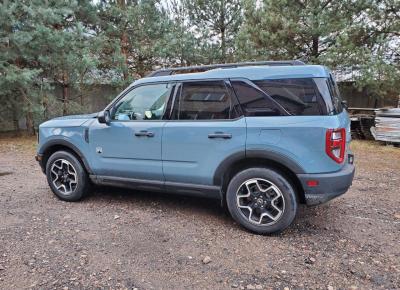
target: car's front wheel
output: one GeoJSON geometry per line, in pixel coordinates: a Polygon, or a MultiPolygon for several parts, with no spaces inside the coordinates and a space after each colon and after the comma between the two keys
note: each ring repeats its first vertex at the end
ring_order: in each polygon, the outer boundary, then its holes
{"type": "Polygon", "coordinates": [[[46,164],[46,174],[49,185],[55,195],[62,200],[67,201],[78,201],[87,193],[89,186],[89,181],[87,173],[85,169],[75,155],[66,151],[57,151],[50,156],[46,164]]]}
{"type": "Polygon", "coordinates": [[[274,169],[266,168],[250,168],[242,171],[235,175],[231,180],[228,186],[226,195],[227,205],[230,213],[237,222],[250,231],[261,234],[267,234],[280,232],[289,226],[295,217],[298,204],[294,188],[289,180],[282,174],[274,169]]]}

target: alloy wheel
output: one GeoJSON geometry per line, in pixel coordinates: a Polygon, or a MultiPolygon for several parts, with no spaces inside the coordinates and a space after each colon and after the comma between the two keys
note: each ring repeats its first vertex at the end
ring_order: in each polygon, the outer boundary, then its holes
{"type": "Polygon", "coordinates": [[[275,184],[267,180],[259,178],[255,178],[246,181],[240,185],[236,193],[236,202],[242,216],[249,220],[251,223],[259,225],[271,225],[277,222],[282,215],[285,209],[285,202],[281,191],[275,184]]]}
{"type": "Polygon", "coordinates": [[[68,160],[62,159],[58,159],[53,162],[50,170],[51,176],[51,180],[56,189],[61,193],[65,195],[69,195],[76,189],[78,180],[76,170],[72,164],[68,160]]]}

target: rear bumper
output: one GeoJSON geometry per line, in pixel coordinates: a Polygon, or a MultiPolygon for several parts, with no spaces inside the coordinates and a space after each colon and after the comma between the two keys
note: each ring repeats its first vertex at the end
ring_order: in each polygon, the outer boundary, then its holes
{"type": "Polygon", "coordinates": [[[324,203],[347,192],[352,183],[355,171],[354,164],[348,163],[339,171],[331,173],[317,174],[299,174],[297,175],[303,187],[305,195],[305,200],[307,205],[316,205],[324,203]],[[317,185],[315,186],[309,186],[308,183],[310,181],[316,181],[317,185]]]}

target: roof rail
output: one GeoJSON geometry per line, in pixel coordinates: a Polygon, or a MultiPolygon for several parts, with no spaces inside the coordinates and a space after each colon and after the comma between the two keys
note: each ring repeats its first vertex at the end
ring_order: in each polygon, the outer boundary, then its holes
{"type": "Polygon", "coordinates": [[[231,63],[221,64],[201,65],[197,66],[177,67],[165,68],[154,71],[146,76],[147,77],[165,76],[174,74],[178,73],[197,72],[201,72],[219,68],[233,68],[247,66],[276,66],[305,65],[305,63],[301,61],[297,60],[289,60],[287,61],[263,61],[251,62],[231,63]]]}

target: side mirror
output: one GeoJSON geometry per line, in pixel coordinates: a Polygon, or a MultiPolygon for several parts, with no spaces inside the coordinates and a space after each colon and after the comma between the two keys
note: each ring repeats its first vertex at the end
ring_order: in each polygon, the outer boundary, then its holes
{"type": "Polygon", "coordinates": [[[109,110],[106,110],[99,112],[97,117],[99,122],[99,123],[103,123],[107,125],[109,125],[111,121],[111,117],[110,112],[109,110]]]}
{"type": "Polygon", "coordinates": [[[348,108],[348,104],[346,100],[342,100],[341,103],[343,107],[347,110],[348,108]]]}

